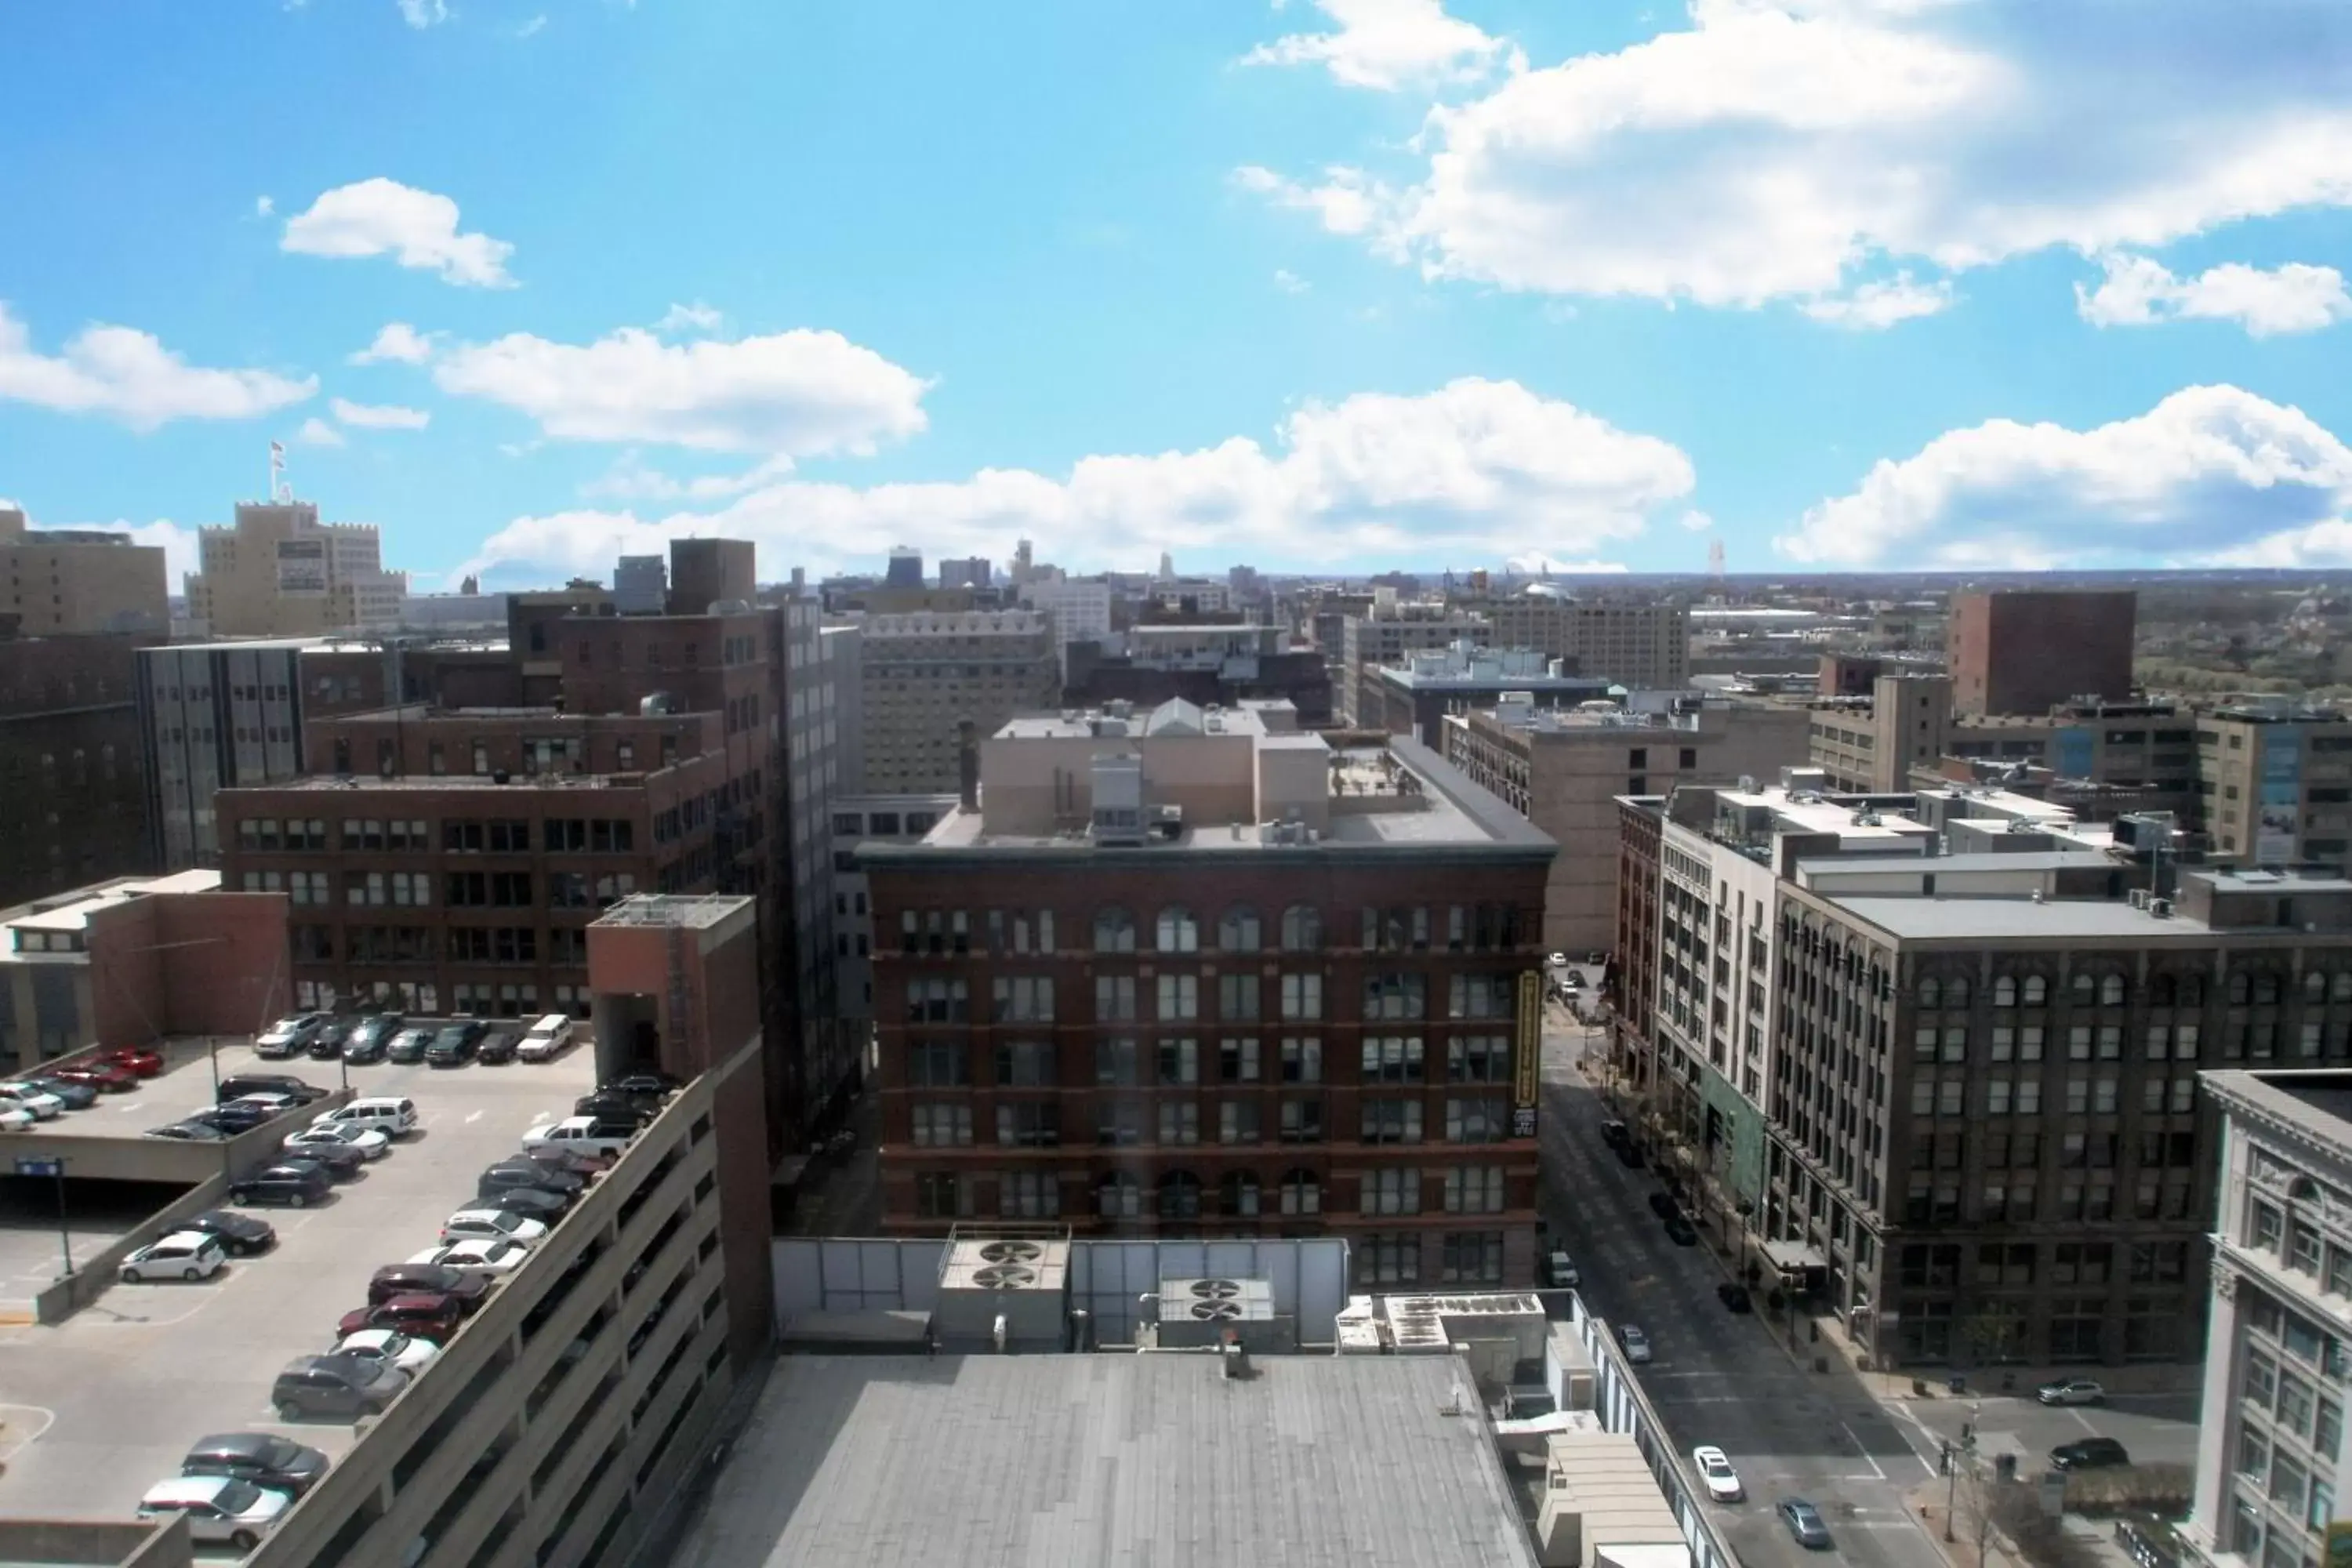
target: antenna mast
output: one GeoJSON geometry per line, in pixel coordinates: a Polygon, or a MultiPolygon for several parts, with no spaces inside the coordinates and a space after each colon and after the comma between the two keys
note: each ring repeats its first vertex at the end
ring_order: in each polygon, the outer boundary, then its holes
{"type": "Polygon", "coordinates": [[[292,501],[293,494],[290,485],[285,479],[285,448],[282,443],[273,440],[269,444],[269,498],[273,504],[282,504],[292,501]]]}

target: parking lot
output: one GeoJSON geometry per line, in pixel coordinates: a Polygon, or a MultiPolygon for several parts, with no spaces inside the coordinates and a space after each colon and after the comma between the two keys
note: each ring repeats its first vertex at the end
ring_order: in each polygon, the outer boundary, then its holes
{"type": "MultiPolygon", "coordinates": [[[[421,1128],[316,1207],[248,1209],[278,1228],[278,1246],[260,1258],[231,1260],[213,1279],[193,1284],[115,1284],[91,1306],[58,1326],[0,1329],[0,1514],[64,1517],[127,1517],[152,1481],[173,1474],[188,1444],[209,1432],[279,1431],[335,1456],[352,1441],[347,1424],[279,1422],[269,1399],[274,1376],[295,1355],[331,1349],[337,1319],[362,1302],[373,1269],[435,1245],[440,1221],[472,1195],[480,1168],[514,1151],[520,1134],[536,1121],[562,1114],[593,1083],[593,1053],[577,1048],[553,1063],[458,1068],[368,1066],[350,1069],[359,1093],[406,1095],[417,1104],[421,1128]]],[[[211,1100],[210,1069],[201,1056],[147,1084],[70,1116],[103,1118],[129,1137],[200,1109],[211,1100]]],[[[243,1046],[220,1051],[220,1069],[289,1072],[327,1088],[341,1081],[334,1062],[262,1063],[243,1046]]],[[[42,1235],[13,1226],[0,1233],[0,1256],[12,1260],[42,1235]]],[[[58,1242],[52,1224],[42,1282],[56,1272],[58,1242]]]]}

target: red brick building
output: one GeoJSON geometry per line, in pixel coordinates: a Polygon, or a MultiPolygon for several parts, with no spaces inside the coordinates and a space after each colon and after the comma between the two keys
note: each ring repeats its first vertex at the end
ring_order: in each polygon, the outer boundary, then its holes
{"type": "Polygon", "coordinates": [[[1542,899],[1553,842],[1425,749],[1403,737],[1334,754],[1318,735],[1268,731],[1258,709],[1220,714],[1173,702],[1145,717],[1016,720],[981,749],[976,789],[920,843],[866,847],[875,917],[886,1226],[897,1233],[940,1233],[968,1216],[1062,1220],[1082,1234],[1165,1236],[1345,1234],[1364,1285],[1528,1284],[1534,1277],[1542,899]]]}
{"type": "Polygon", "coordinates": [[[2084,591],[2033,590],[1954,595],[1948,621],[1947,646],[1955,714],[2039,715],[2081,696],[2120,701],[2132,694],[2137,595],[2131,590],[2084,591]]]}

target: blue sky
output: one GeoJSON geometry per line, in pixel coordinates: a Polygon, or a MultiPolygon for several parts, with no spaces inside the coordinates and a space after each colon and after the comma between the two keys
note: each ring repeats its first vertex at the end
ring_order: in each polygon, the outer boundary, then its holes
{"type": "Polygon", "coordinates": [[[875,566],[893,543],[1004,559],[1021,536],[1061,565],[1354,571],[1546,562],[1571,569],[1698,570],[1719,537],[1734,570],[2237,563],[2352,566],[2352,14],[2336,3],[2124,5],[2111,0],[1256,1],[1171,5],[887,0],[127,0],[119,5],[13,7],[0,27],[15,94],[0,179],[0,489],[47,525],[123,522],[176,548],[265,487],[267,442],[285,441],[293,484],[334,519],[383,524],[388,560],[431,584],[470,566],[501,585],[608,570],[613,554],[692,531],[758,538],[763,574],[875,566]]]}

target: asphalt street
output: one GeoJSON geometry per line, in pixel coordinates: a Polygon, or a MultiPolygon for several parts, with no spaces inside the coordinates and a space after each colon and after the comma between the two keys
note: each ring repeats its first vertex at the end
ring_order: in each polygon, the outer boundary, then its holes
{"type": "MultiPolygon", "coordinates": [[[[1789,1568],[1819,1559],[1796,1544],[1774,1512],[1780,1500],[1801,1496],[1820,1508],[1842,1558],[1872,1568],[1943,1568],[1942,1552],[1906,1511],[1903,1499],[1936,1474],[1928,1437],[1897,1420],[1833,1359],[1828,1374],[1797,1364],[1754,1315],[1731,1314],[1715,1294],[1727,1276],[1708,1246],[1675,1247],[1646,1204],[1661,1185],[1654,1169],[1627,1169],[1600,1139],[1607,1109],[1577,1068],[1586,1033],[1570,1025],[1548,1031],[1540,1131],[1546,1175],[1545,1213],[1555,1243],[1566,1245],[1580,1268],[1581,1296],[1612,1326],[1636,1323],[1650,1335],[1654,1359],[1638,1376],[1685,1462],[1693,1446],[1712,1443],[1727,1450],[1745,1484],[1747,1501],[1708,1505],[1718,1531],[1748,1568],[1789,1568]]],[[[1590,1036],[1596,1056],[1602,1037],[1597,1029],[1590,1036]]]]}

